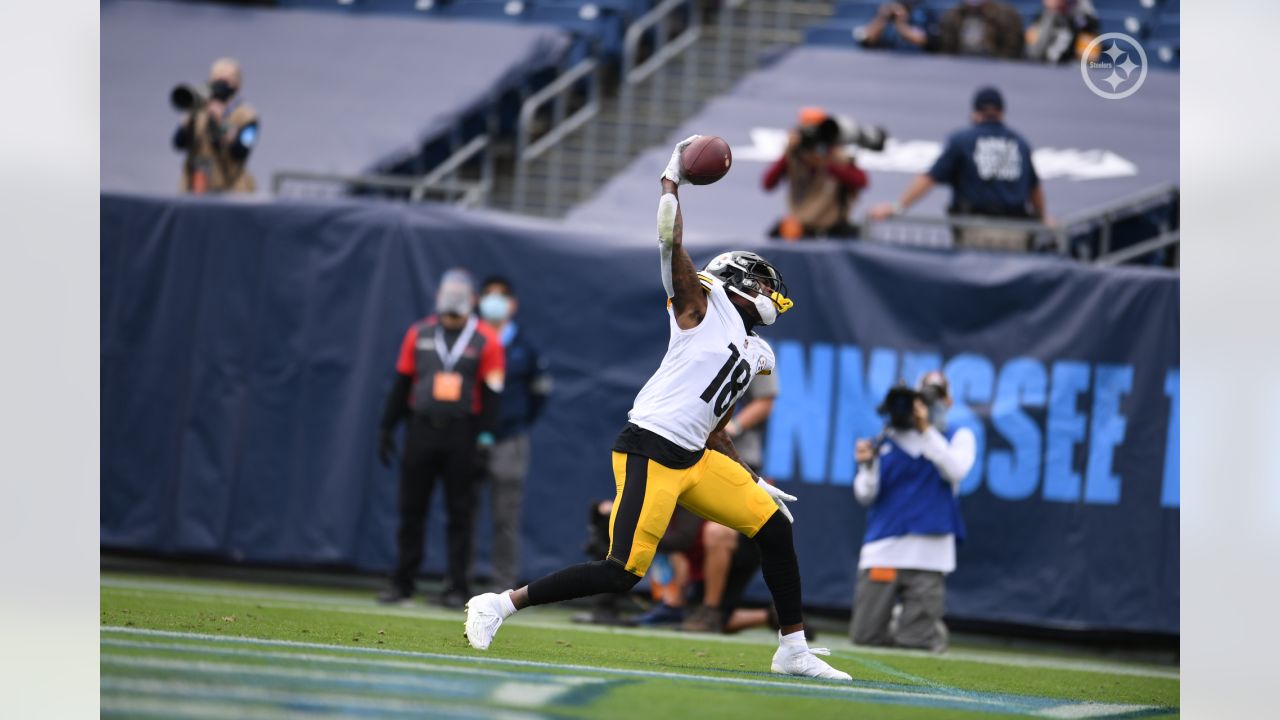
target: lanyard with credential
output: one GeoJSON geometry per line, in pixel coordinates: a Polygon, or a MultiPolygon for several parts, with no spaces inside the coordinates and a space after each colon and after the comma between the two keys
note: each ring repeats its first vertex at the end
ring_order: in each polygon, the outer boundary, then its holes
{"type": "Polygon", "coordinates": [[[444,341],[444,334],[442,328],[437,324],[434,338],[436,351],[442,363],[445,372],[451,372],[465,350],[476,328],[477,320],[472,315],[451,349],[447,347],[444,341]]]}

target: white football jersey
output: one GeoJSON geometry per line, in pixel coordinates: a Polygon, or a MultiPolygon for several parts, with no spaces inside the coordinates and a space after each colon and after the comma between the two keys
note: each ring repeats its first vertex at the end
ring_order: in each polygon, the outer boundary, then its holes
{"type": "Polygon", "coordinates": [[[708,296],[707,313],[696,328],[684,330],[677,325],[673,308],[669,302],[670,337],[668,349],[659,368],[640,391],[628,415],[630,422],[691,451],[703,450],[707,438],[727,412],[731,412],[755,375],[773,372],[775,360],[773,351],[765,341],[753,333],[749,335],[721,280],[699,272],[699,278],[708,296]]]}

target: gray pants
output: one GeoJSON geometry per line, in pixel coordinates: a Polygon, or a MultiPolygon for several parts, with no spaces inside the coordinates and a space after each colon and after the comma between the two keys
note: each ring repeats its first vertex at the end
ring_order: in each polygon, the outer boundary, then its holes
{"type": "Polygon", "coordinates": [[[854,596],[854,611],[851,626],[851,640],[857,644],[918,648],[939,652],[947,648],[948,632],[942,620],[945,609],[945,593],[944,574],[940,572],[900,569],[892,571],[879,570],[879,574],[892,574],[891,578],[883,577],[873,580],[869,570],[863,569],[859,573],[854,596]],[[902,611],[895,631],[891,627],[894,605],[901,602],[902,611]]]}
{"type": "Polygon", "coordinates": [[[492,448],[488,470],[493,528],[491,561],[492,583],[497,589],[512,589],[518,587],[520,568],[520,533],[522,514],[523,486],[529,463],[529,440],[527,434],[519,434],[497,442],[492,448]]]}

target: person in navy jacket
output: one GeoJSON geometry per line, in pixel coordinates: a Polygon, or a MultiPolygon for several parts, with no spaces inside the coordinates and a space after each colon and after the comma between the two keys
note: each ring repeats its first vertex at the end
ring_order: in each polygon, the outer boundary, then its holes
{"type": "Polygon", "coordinates": [[[975,461],[975,437],[969,428],[948,429],[945,415],[952,402],[946,378],[936,370],[925,375],[917,391],[901,385],[891,390],[879,412],[889,416],[889,426],[877,440],[858,440],[856,453],[859,469],[853,485],[857,502],[868,507],[867,526],[860,554],[851,631],[853,643],[917,648],[940,652],[947,648],[948,632],[942,618],[945,610],[945,575],[955,570],[955,544],[964,539],[965,531],[958,504],[958,488],[975,461]]]}

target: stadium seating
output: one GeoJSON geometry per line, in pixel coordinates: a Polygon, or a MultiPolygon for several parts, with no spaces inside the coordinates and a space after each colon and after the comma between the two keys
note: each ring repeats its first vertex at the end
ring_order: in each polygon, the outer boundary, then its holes
{"type": "Polygon", "coordinates": [[[178,118],[163,103],[168,89],[179,81],[199,81],[212,58],[232,54],[245,64],[246,98],[262,112],[265,139],[250,164],[261,190],[268,186],[273,170],[299,170],[355,175],[372,171],[423,174],[464,142],[487,131],[491,117],[513,116],[519,99],[550,81],[561,68],[569,43],[565,33],[541,23],[495,27],[471,21],[409,20],[372,15],[344,18],[328,12],[312,12],[302,3],[285,10],[239,8],[210,4],[116,0],[102,5],[102,63],[105,92],[102,109],[103,187],[109,190],[168,193],[176,190],[179,158],[166,148],[178,118]],[[339,84],[348,90],[344,99],[322,92],[320,81],[339,84]],[[455,66],[450,73],[438,72],[446,63],[455,66]]]}
{"type": "Polygon", "coordinates": [[[370,14],[389,14],[420,18],[460,18],[498,22],[554,25],[574,35],[581,42],[570,54],[576,59],[597,51],[608,59],[620,56],[625,25],[654,7],[654,0],[354,0],[346,3],[335,0],[280,0],[280,6],[370,14]]]}
{"type": "MultiPolygon", "coordinates": [[[[1176,69],[1178,64],[1180,29],[1178,0],[1095,0],[1094,5],[1098,14],[1102,32],[1121,32],[1135,36],[1145,44],[1153,67],[1176,69]]],[[[805,40],[807,44],[841,47],[857,47],[857,30],[874,19],[882,0],[839,0],[830,19],[811,27],[806,31],[805,40]]],[[[1040,12],[1041,2],[1011,2],[1028,24],[1040,12]]],[[[927,0],[926,4],[941,13],[957,4],[957,0],[927,0]]]]}

